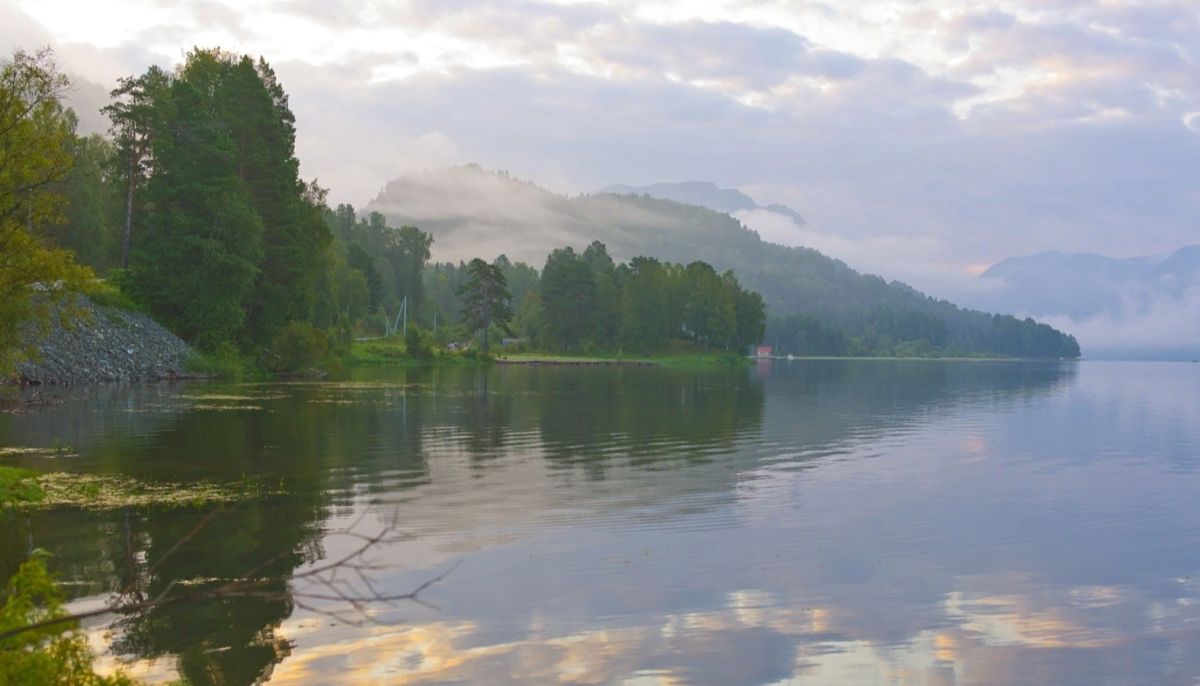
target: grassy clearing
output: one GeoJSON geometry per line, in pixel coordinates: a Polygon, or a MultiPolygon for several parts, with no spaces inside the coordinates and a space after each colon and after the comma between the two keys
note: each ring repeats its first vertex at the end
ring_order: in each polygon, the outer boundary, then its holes
{"type": "Polygon", "coordinates": [[[229,502],[274,493],[250,482],[224,485],[207,482],[183,483],[151,483],[120,475],[85,474],[56,472],[44,473],[8,467],[0,467],[0,506],[17,509],[39,509],[61,507],[73,507],[96,510],[145,506],[186,507],[218,502],[229,502]]]}
{"type": "Polygon", "coordinates": [[[211,352],[194,352],[185,362],[185,370],[188,374],[213,379],[231,381],[245,381],[269,378],[270,375],[257,365],[253,359],[240,353],[233,344],[226,344],[211,352]]]}
{"type": "Polygon", "coordinates": [[[453,353],[431,347],[417,357],[409,353],[405,340],[400,335],[383,338],[354,342],[349,353],[342,359],[347,364],[370,365],[388,365],[411,366],[454,364],[475,364],[487,360],[474,351],[468,351],[464,353],[453,353]]]}
{"type": "Polygon", "coordinates": [[[410,355],[401,336],[354,342],[349,354],[342,359],[346,364],[411,366],[457,364],[478,364],[492,361],[582,363],[621,362],[676,366],[738,365],[747,363],[744,356],[724,350],[716,350],[685,341],[675,341],[663,350],[648,354],[635,354],[622,351],[591,351],[575,354],[529,352],[510,352],[496,346],[487,358],[472,349],[463,353],[453,353],[433,348],[420,357],[410,355]]]}
{"type": "Polygon", "coordinates": [[[509,353],[499,349],[496,353],[497,360],[519,362],[580,363],[607,362],[648,363],[664,366],[686,366],[739,365],[749,363],[745,356],[725,350],[716,350],[687,341],[673,341],[666,349],[646,354],[639,354],[622,351],[594,351],[577,354],[560,354],[531,352],[509,353]]]}

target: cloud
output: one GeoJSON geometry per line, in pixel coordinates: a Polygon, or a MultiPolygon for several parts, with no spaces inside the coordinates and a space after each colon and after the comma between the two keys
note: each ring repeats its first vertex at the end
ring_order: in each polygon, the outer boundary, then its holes
{"type": "Polygon", "coordinates": [[[852,238],[823,231],[806,225],[800,226],[787,217],[765,210],[738,211],[734,216],[765,240],[783,245],[809,247],[842,261],[861,272],[881,275],[890,280],[898,280],[915,285],[934,295],[954,294],[955,299],[999,289],[1003,284],[990,280],[979,279],[973,265],[963,265],[956,259],[949,245],[936,238],[881,234],[852,238]]]}
{"type": "Polygon", "coordinates": [[[1168,357],[1178,359],[1194,359],[1200,356],[1200,287],[1193,287],[1178,298],[1158,297],[1148,302],[1140,298],[1130,297],[1096,315],[1088,317],[1073,317],[1065,315],[1051,315],[1039,317],[1043,321],[1072,334],[1085,345],[1085,354],[1092,357],[1135,356],[1168,357]]]}

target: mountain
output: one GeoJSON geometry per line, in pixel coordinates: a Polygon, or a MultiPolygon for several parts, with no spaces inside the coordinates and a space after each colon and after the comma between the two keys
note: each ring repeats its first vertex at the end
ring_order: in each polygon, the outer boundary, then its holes
{"type": "Polygon", "coordinates": [[[722,188],[711,182],[687,181],[676,183],[660,183],[643,186],[633,186],[618,184],[605,187],[599,192],[622,195],[642,195],[711,209],[715,211],[733,215],[740,211],[763,210],[785,216],[793,220],[798,226],[807,223],[799,213],[787,206],[778,204],[760,205],[752,198],[738,189],[722,188]]]}
{"type": "Polygon", "coordinates": [[[1165,256],[1117,258],[1091,253],[1048,252],[1006,259],[981,274],[982,292],[968,297],[971,305],[1044,317],[1087,336],[1092,353],[1107,357],[1195,358],[1200,350],[1200,245],[1190,245],[1165,256]]]}
{"type": "MultiPolygon", "coordinates": [[[[640,254],[679,263],[703,260],[719,270],[733,269],[743,284],[761,293],[771,316],[777,320],[800,315],[815,319],[823,328],[861,346],[845,350],[893,350],[889,345],[909,341],[963,353],[1033,355],[1068,358],[1078,354],[1074,340],[1050,328],[958,308],[951,303],[929,297],[904,284],[862,274],[814,250],[767,243],[728,214],[704,207],[641,195],[603,193],[570,197],[555,194],[531,183],[469,165],[404,176],[389,183],[364,210],[381,212],[392,226],[412,224],[432,234],[434,259],[455,261],[506,254],[511,261],[523,261],[540,268],[550,250],[570,244],[580,250],[594,239],[605,243],[614,259],[627,260],[640,254]]],[[[777,325],[769,330],[768,339],[784,351],[811,352],[798,328],[777,325]]]]}

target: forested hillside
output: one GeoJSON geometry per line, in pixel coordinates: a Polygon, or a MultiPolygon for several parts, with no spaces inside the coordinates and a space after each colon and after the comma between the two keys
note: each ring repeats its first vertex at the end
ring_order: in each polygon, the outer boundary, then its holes
{"type": "Polygon", "coordinates": [[[29,135],[21,162],[40,194],[15,189],[10,195],[15,208],[2,225],[11,246],[20,238],[27,267],[0,264],[0,276],[18,297],[0,322],[6,370],[22,357],[16,349],[20,332],[53,312],[46,304],[71,290],[88,290],[121,306],[142,309],[212,357],[211,364],[248,359],[276,371],[307,368],[329,353],[350,354],[354,338],[407,333],[401,349],[406,359],[430,358],[433,344],[469,351],[477,339],[486,351],[490,333],[522,337],[522,347],[565,352],[636,350],[647,354],[682,338],[701,349],[741,351],[762,339],[765,314],[760,296],[742,288],[733,272],[719,273],[705,263],[674,264],[643,256],[622,265],[611,259],[603,242],[589,242],[581,252],[560,244],[547,255],[542,269],[506,259],[429,265],[434,238],[416,225],[390,225],[380,213],[361,214],[347,204],[329,208],[324,189],[299,177],[294,121],[285,91],[267,62],[213,50],[196,50],[172,73],[153,66],[143,74],[122,79],[105,111],[112,121],[111,136],[77,137],[74,116],[57,99],[66,84],[48,54],[18,57],[4,72],[12,84],[2,93],[12,104],[10,129],[29,135]],[[34,108],[22,107],[23,97],[37,98],[34,108]]]}
{"type": "Polygon", "coordinates": [[[1079,356],[1075,340],[1039,323],[966,310],[851,269],[812,250],[768,244],[725,213],[645,196],[602,194],[570,198],[473,166],[442,170],[393,182],[362,214],[349,205],[327,206],[325,189],[299,178],[295,123],[285,90],[266,61],[215,50],[194,50],[173,73],[155,67],[121,80],[105,110],[112,122],[111,136],[76,136],[74,115],[58,101],[66,84],[48,55],[18,56],[4,68],[10,134],[24,137],[3,148],[23,184],[4,189],[3,234],[13,258],[0,266],[0,286],[15,295],[0,305],[0,361],[11,367],[22,328],[45,319],[60,291],[94,287],[103,276],[111,297],[146,311],[200,349],[223,356],[251,356],[267,368],[294,369],[308,366],[328,353],[348,353],[355,337],[395,333],[399,321],[413,323],[410,350],[428,349],[421,327],[440,345],[474,339],[481,329],[521,336],[524,344],[560,351],[649,351],[681,337],[706,348],[741,351],[765,338],[783,353],[842,355],[917,355],[982,354],[1054,358],[1079,356]],[[494,278],[496,287],[483,299],[471,289],[494,278]],[[470,310],[484,301],[486,317],[470,310]],[[764,333],[764,308],[772,315],[764,333]]]}
{"type": "Polygon", "coordinates": [[[537,265],[558,245],[601,240],[617,260],[649,254],[674,263],[707,262],[719,271],[733,270],[746,286],[762,294],[770,315],[766,340],[784,353],[841,355],[852,354],[981,354],[1054,358],[1080,355],[1075,339],[1040,323],[960,308],[951,303],[927,296],[903,284],[860,273],[816,251],[768,243],[728,215],[700,207],[638,195],[599,194],[565,197],[509,176],[468,166],[433,171],[393,180],[367,208],[382,213],[393,224],[415,223],[434,236],[436,259],[462,259],[475,254],[502,254],[537,265]]]}

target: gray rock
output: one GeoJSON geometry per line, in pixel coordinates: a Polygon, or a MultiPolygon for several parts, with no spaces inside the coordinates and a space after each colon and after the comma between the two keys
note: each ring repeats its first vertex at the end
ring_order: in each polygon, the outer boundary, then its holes
{"type": "Polygon", "coordinates": [[[24,382],[50,384],[69,384],[109,381],[169,379],[183,373],[185,361],[193,351],[187,344],[146,315],[98,305],[81,296],[78,303],[84,313],[69,326],[60,326],[56,323],[42,339],[36,342],[39,352],[38,359],[21,365],[18,372],[24,382]]]}

